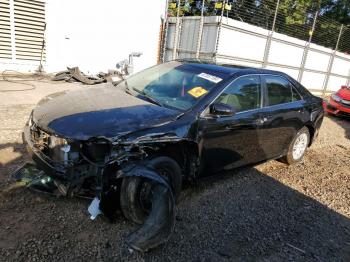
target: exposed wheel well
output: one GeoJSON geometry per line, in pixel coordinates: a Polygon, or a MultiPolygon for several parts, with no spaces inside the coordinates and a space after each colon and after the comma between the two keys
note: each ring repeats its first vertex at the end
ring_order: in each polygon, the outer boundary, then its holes
{"type": "Polygon", "coordinates": [[[147,152],[150,158],[161,156],[166,156],[171,158],[177,162],[180,167],[182,171],[182,175],[185,176],[189,175],[189,176],[193,175],[196,171],[196,166],[198,155],[198,148],[196,142],[184,141],[183,142],[179,142],[162,144],[158,150],[152,151],[147,152]]]}

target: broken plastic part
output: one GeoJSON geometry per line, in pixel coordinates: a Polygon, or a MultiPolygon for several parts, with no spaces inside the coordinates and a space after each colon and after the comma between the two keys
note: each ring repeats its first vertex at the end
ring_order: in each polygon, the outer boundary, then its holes
{"type": "Polygon", "coordinates": [[[165,242],[169,239],[173,231],[175,223],[175,203],[169,188],[161,184],[155,184],[152,189],[153,192],[152,197],[152,209],[149,215],[143,225],[139,229],[132,233],[127,237],[126,242],[132,249],[142,252],[146,252],[150,249],[156,247],[165,242]]]}
{"type": "Polygon", "coordinates": [[[12,174],[10,179],[17,182],[21,182],[26,185],[27,185],[33,181],[33,180],[38,179],[44,174],[42,171],[38,170],[34,164],[28,162],[19,168],[12,174]]]}
{"type": "Polygon", "coordinates": [[[11,180],[22,183],[26,186],[32,190],[39,192],[57,196],[58,192],[57,188],[52,178],[48,176],[42,171],[37,169],[35,165],[31,163],[25,163],[22,167],[16,170],[11,176],[11,180]]]}
{"type": "Polygon", "coordinates": [[[56,180],[54,180],[54,183],[61,195],[66,196],[68,195],[68,191],[67,187],[60,182],[56,180]]]}
{"type": "Polygon", "coordinates": [[[102,213],[99,207],[100,203],[100,202],[99,198],[95,197],[88,208],[88,211],[90,215],[90,219],[93,220],[95,220],[97,216],[101,214],[102,213]]]}
{"type": "Polygon", "coordinates": [[[158,174],[156,171],[148,167],[141,165],[137,165],[133,164],[135,165],[130,165],[124,168],[122,172],[118,172],[117,178],[137,176],[138,177],[142,177],[150,179],[163,185],[168,188],[171,192],[171,188],[166,179],[158,174]]]}
{"type": "Polygon", "coordinates": [[[134,176],[147,178],[155,182],[152,188],[152,208],[149,215],[142,226],[137,230],[129,235],[126,240],[127,245],[133,249],[142,252],[146,252],[152,248],[154,248],[167,241],[170,237],[174,229],[175,223],[175,204],[176,206],[174,195],[171,188],[166,179],[153,170],[144,166],[137,165],[132,167],[127,172],[123,172],[120,177],[134,176]]]}

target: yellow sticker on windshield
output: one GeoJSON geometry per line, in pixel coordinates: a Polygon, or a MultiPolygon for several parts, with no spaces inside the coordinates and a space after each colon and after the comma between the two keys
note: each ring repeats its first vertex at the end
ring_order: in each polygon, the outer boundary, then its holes
{"type": "Polygon", "coordinates": [[[202,96],[208,92],[207,90],[201,87],[195,87],[188,91],[189,94],[196,98],[200,97],[201,96],[202,96]]]}

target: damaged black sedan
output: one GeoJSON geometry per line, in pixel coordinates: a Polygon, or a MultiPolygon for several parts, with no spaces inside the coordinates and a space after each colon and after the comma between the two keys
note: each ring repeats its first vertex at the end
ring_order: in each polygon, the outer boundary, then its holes
{"type": "Polygon", "coordinates": [[[196,179],[204,175],[277,158],[289,165],[301,160],[306,150],[316,137],[323,119],[322,100],[312,95],[299,83],[284,73],[260,69],[206,63],[198,61],[173,61],[152,67],[132,76],[115,86],[96,87],[54,94],[43,99],[33,111],[25,128],[23,136],[37,168],[45,173],[45,179],[40,178],[41,187],[50,185],[60,194],[65,196],[88,195],[95,198],[90,211],[93,217],[100,212],[112,218],[117,209],[121,209],[126,218],[143,226],[128,237],[127,242],[134,249],[144,251],[157,245],[166,240],[172,231],[174,224],[174,206],[179,197],[183,181],[196,179]]]}

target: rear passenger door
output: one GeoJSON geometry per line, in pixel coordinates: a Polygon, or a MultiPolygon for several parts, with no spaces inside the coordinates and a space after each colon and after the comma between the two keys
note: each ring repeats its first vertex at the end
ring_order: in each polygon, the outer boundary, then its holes
{"type": "Polygon", "coordinates": [[[264,93],[264,106],[261,113],[261,116],[263,123],[260,130],[262,145],[266,159],[278,157],[285,154],[290,144],[294,138],[297,132],[303,125],[303,121],[302,119],[306,117],[304,105],[305,107],[305,102],[302,97],[288,79],[279,75],[262,75],[262,82],[264,93]]]}

